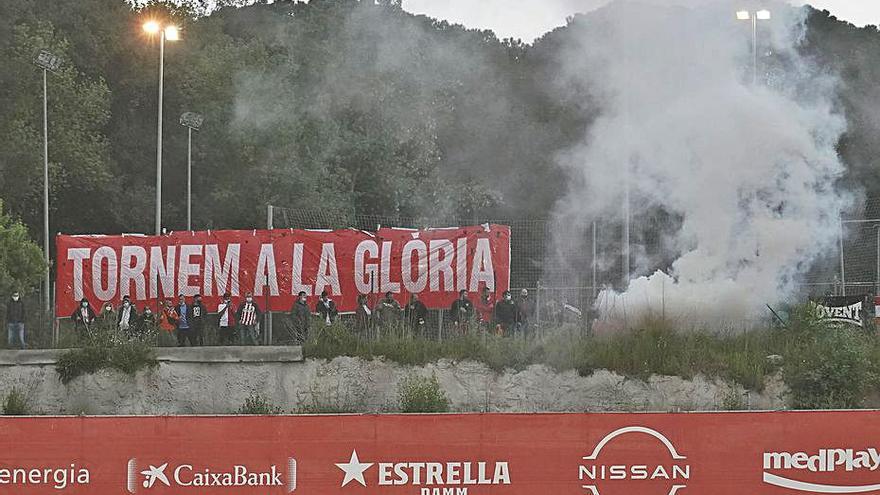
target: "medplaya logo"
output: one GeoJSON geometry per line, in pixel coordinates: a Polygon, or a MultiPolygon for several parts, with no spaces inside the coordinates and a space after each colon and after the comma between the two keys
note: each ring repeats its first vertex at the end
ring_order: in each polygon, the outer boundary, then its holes
{"type": "MultiPolygon", "coordinates": [[[[349,461],[335,464],[344,474],[341,487],[357,484],[364,487],[372,484],[385,487],[412,487],[415,494],[422,495],[476,495],[478,488],[511,485],[511,477],[508,462],[500,461],[491,462],[483,461],[449,461],[443,462],[429,461],[369,462],[361,461],[356,450],[352,450],[349,461]],[[377,469],[370,469],[375,465],[377,469]]],[[[494,490],[490,493],[500,493],[494,490]]]]}
{"type": "Polygon", "coordinates": [[[88,485],[90,481],[90,471],[72,463],[64,467],[9,467],[0,465],[0,493],[17,493],[14,491],[6,492],[5,487],[15,487],[24,488],[30,486],[42,488],[49,487],[55,490],[60,491],[79,485],[88,485]]]}
{"type": "Polygon", "coordinates": [[[243,464],[234,464],[225,469],[219,469],[182,463],[171,466],[171,462],[149,463],[142,465],[136,457],[128,460],[126,490],[132,494],[160,487],[188,488],[260,487],[284,487],[287,493],[293,493],[297,486],[297,460],[291,456],[287,461],[287,465],[280,468],[275,464],[257,470],[243,464]]]}
{"type": "Polygon", "coordinates": [[[855,476],[864,473],[875,473],[880,467],[880,451],[874,448],[866,448],[861,450],[849,448],[822,448],[812,452],[764,452],[763,457],[763,479],[764,483],[792,490],[811,493],[834,493],[839,494],[880,492],[880,483],[872,484],[841,484],[841,477],[850,473],[855,476]],[[828,480],[823,482],[806,481],[805,478],[828,480]]]}
{"type": "Polygon", "coordinates": [[[605,495],[599,490],[614,490],[614,493],[628,493],[637,482],[640,487],[650,485],[651,488],[640,488],[639,493],[663,495],[674,495],[680,490],[686,488],[686,482],[690,479],[691,469],[686,456],[679,453],[673,444],[666,436],[655,430],[640,426],[632,426],[618,429],[608,434],[599,441],[589,455],[583,457],[579,470],[579,478],[582,483],[582,488],[591,495],[605,495]],[[625,442],[624,457],[615,447],[625,442]]]}

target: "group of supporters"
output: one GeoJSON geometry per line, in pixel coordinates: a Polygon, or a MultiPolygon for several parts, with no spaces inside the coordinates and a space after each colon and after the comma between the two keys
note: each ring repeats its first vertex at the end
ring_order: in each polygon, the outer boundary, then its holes
{"type": "MultiPolygon", "coordinates": [[[[176,304],[170,299],[165,301],[157,315],[148,304],[140,315],[128,296],[124,296],[121,304],[117,309],[107,302],[98,314],[87,299],[83,298],[79,306],[70,317],[77,331],[89,331],[97,321],[110,322],[119,330],[132,336],[142,336],[155,328],[162,334],[175,336],[178,346],[203,346],[208,312],[202,301],[201,295],[196,294],[189,303],[184,295],[180,295],[176,304]]],[[[235,308],[231,300],[231,295],[226,293],[217,309],[217,324],[220,345],[257,345],[259,341],[259,324],[262,312],[249,292],[243,301],[235,308]]]]}
{"type": "MultiPolygon", "coordinates": [[[[204,346],[208,309],[203,305],[201,295],[197,294],[190,301],[182,294],[175,303],[167,299],[155,314],[148,304],[140,313],[128,296],[124,296],[120,305],[115,308],[108,302],[97,312],[86,298],[81,299],[79,307],[69,316],[76,330],[87,332],[99,321],[132,336],[143,336],[153,330],[175,337],[179,346],[204,346]]],[[[523,289],[518,298],[514,299],[509,291],[504,291],[501,299],[496,301],[493,292],[484,287],[477,300],[472,302],[464,289],[448,310],[448,318],[456,332],[463,333],[479,328],[502,335],[518,332],[527,333],[529,325],[534,316],[535,308],[527,290],[523,289]]],[[[408,303],[403,306],[389,293],[372,305],[367,295],[359,295],[354,318],[354,329],[364,335],[372,328],[402,323],[419,332],[423,332],[428,318],[428,310],[416,294],[411,294],[408,303]]],[[[220,345],[257,345],[260,340],[260,324],[262,312],[250,292],[237,307],[232,304],[231,295],[226,293],[217,308],[215,321],[220,345]]],[[[308,334],[310,323],[316,315],[324,325],[332,325],[340,315],[334,302],[325,290],[312,308],[308,305],[306,292],[300,292],[290,312],[295,337],[302,342],[308,334]]],[[[7,339],[9,347],[25,347],[25,309],[19,293],[15,291],[6,304],[7,339]]]]}
{"type": "Polygon", "coordinates": [[[530,324],[535,315],[535,305],[529,294],[527,289],[522,289],[518,298],[514,299],[510,291],[506,289],[502,294],[501,300],[496,301],[490,290],[484,287],[475,304],[469,300],[465,291],[460,291],[458,300],[454,301],[450,309],[450,313],[454,324],[466,332],[470,323],[474,320],[484,328],[499,335],[509,335],[515,332],[528,333],[530,324]]]}
{"type": "MultiPolygon", "coordinates": [[[[515,301],[510,291],[504,291],[501,300],[497,301],[489,288],[484,287],[475,303],[470,300],[466,291],[462,290],[449,309],[448,316],[454,330],[459,333],[468,333],[471,329],[479,328],[501,335],[510,335],[516,332],[526,333],[535,312],[535,307],[526,289],[522,290],[519,296],[515,301]]],[[[403,306],[395,299],[393,292],[388,292],[377,303],[371,304],[367,295],[363,294],[358,296],[353,328],[360,334],[365,334],[372,328],[402,323],[419,333],[423,333],[428,317],[428,309],[420,300],[418,294],[411,294],[408,303],[403,306]]],[[[294,333],[300,340],[308,334],[313,312],[307,302],[306,292],[300,292],[291,312],[294,333]]],[[[315,306],[314,311],[325,325],[331,325],[339,317],[335,303],[324,291],[315,306]]]]}

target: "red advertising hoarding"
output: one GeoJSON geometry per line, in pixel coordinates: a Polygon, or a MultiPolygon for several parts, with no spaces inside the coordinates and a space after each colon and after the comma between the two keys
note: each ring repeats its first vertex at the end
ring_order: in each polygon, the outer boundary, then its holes
{"type": "Polygon", "coordinates": [[[272,230],[178,232],[163,236],[118,235],[57,236],[56,315],[71,315],[81,298],[87,298],[95,307],[109,301],[116,305],[126,294],[139,306],[156,303],[156,299],[201,294],[209,310],[214,311],[224,292],[230,292],[235,302],[251,291],[263,310],[268,306],[274,311],[289,311],[299,291],[307,292],[311,306],[324,289],[331,295],[340,311],[354,311],[358,294],[382,294],[391,291],[403,305],[411,292],[419,293],[423,302],[430,308],[448,307],[462,288],[473,295],[486,286],[497,292],[508,289],[510,277],[510,228],[505,226],[485,224],[480,226],[428,230],[386,229],[370,232],[351,229],[334,231],[272,230]]]}
{"type": "Polygon", "coordinates": [[[241,417],[130,417],[0,418],[0,493],[154,494],[253,494],[528,495],[543,494],[566,495],[715,495],[819,493],[880,493],[880,415],[877,411],[827,412],[694,413],[690,414],[518,414],[241,417]]]}

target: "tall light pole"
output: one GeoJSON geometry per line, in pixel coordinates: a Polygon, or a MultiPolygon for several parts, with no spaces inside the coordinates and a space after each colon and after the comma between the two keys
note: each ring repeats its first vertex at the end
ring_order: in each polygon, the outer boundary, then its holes
{"type": "Polygon", "coordinates": [[[757,86],[758,76],[758,59],[757,36],[757,22],[760,20],[771,20],[771,14],[769,10],[763,9],[753,12],[746,10],[737,11],[736,16],[738,20],[747,21],[751,21],[752,27],[752,54],[753,84],[757,86]]]}
{"type": "Polygon", "coordinates": [[[49,229],[49,184],[48,161],[48,149],[47,78],[48,71],[55,71],[60,68],[62,62],[61,58],[45,50],[41,50],[34,58],[34,63],[43,70],[43,189],[43,193],[44,253],[45,268],[43,289],[44,309],[47,313],[51,310],[50,290],[49,229]]]}
{"type": "Polygon", "coordinates": [[[160,38],[159,71],[159,85],[157,137],[157,165],[156,188],[156,210],[155,219],[156,235],[161,235],[162,231],[161,222],[162,159],[162,125],[163,103],[164,65],[164,46],[166,39],[170,41],[175,41],[179,40],[179,32],[177,27],[173,25],[161,26],[157,21],[148,21],[143,26],[144,31],[151,35],[159,34],[160,38]]]}
{"type": "Polygon", "coordinates": [[[179,123],[188,128],[187,179],[187,230],[192,230],[192,196],[191,192],[192,186],[192,162],[191,158],[192,140],[192,132],[199,130],[204,120],[203,116],[197,113],[191,112],[185,112],[180,117],[179,123]]]}

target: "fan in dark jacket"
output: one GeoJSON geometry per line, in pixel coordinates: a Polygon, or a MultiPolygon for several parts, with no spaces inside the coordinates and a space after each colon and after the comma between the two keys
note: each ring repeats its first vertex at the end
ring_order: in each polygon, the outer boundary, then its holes
{"type": "Polygon", "coordinates": [[[472,317],[474,309],[471,301],[467,297],[467,293],[464,289],[459,292],[459,298],[454,301],[451,306],[450,311],[451,318],[455,326],[459,328],[461,331],[466,332],[468,323],[472,317]]]}
{"type": "Polygon", "coordinates": [[[495,320],[497,324],[501,326],[502,330],[505,334],[514,330],[516,324],[518,313],[518,309],[515,302],[513,300],[510,291],[503,291],[502,300],[497,303],[495,307],[495,320]]]}
{"type": "Polygon", "coordinates": [[[96,315],[88,300],[84,297],[81,301],[80,306],[72,313],[71,318],[74,324],[76,330],[90,330],[91,325],[93,324],[96,318],[96,315]]]}
{"type": "Polygon", "coordinates": [[[22,349],[26,349],[25,336],[25,307],[18,291],[13,293],[6,306],[6,317],[8,344],[10,348],[14,346],[16,338],[18,339],[18,346],[22,349]]]}
{"type": "Polygon", "coordinates": [[[196,344],[200,346],[204,344],[204,323],[207,312],[206,308],[202,302],[201,294],[195,294],[193,302],[191,306],[190,324],[196,344]]]}
{"type": "Polygon", "coordinates": [[[311,312],[307,302],[307,297],[305,292],[301,291],[293,305],[291,311],[291,316],[295,341],[298,343],[304,343],[308,335],[309,327],[311,316],[311,312]]]}
{"type": "Polygon", "coordinates": [[[130,300],[130,298],[127,294],[123,299],[122,303],[117,312],[116,323],[116,327],[120,330],[126,332],[136,332],[139,323],[137,310],[130,300]]]}
{"type": "Polygon", "coordinates": [[[393,293],[389,291],[382,300],[381,299],[374,309],[374,314],[380,325],[389,325],[399,320],[400,314],[403,310],[398,301],[394,299],[393,293]]]}
{"type": "Polygon", "coordinates": [[[317,301],[315,311],[328,326],[334,322],[338,314],[335,302],[329,298],[327,291],[326,290],[321,293],[320,299],[317,301]]]}
{"type": "Polygon", "coordinates": [[[360,335],[365,336],[367,335],[371,325],[373,316],[373,311],[369,308],[368,297],[364,294],[359,294],[357,300],[357,308],[355,313],[356,317],[356,330],[360,335]]]}
{"type": "Polygon", "coordinates": [[[409,303],[405,307],[404,312],[405,318],[409,326],[414,330],[423,330],[427,317],[427,307],[418,298],[417,294],[413,293],[411,295],[409,303]]]}

